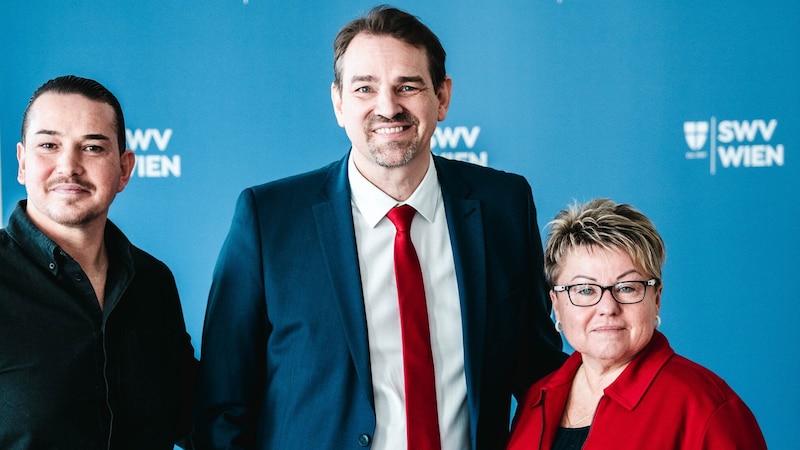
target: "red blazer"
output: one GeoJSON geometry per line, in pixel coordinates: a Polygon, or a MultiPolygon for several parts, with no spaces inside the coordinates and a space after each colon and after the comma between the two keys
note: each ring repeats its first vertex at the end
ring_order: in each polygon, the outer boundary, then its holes
{"type": "MultiPolygon", "coordinates": [[[[583,450],[600,449],[604,450],[647,449],[728,449],[767,450],[765,440],[753,414],[732,389],[719,377],[709,370],[677,354],[673,351],[664,335],[656,331],[651,341],[605,391],[597,410],[583,450]]],[[[527,392],[516,413],[508,449],[550,449],[562,416],[573,379],[582,361],[580,353],[574,352],[562,367],[532,386],[527,392]]]]}

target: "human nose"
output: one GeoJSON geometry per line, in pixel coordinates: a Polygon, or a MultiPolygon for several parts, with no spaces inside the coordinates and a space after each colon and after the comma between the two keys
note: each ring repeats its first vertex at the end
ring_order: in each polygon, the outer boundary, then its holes
{"type": "Polygon", "coordinates": [[[620,306],[616,299],[613,296],[612,287],[602,287],[600,297],[597,304],[598,309],[602,313],[611,313],[615,312],[619,310],[620,306]]]}
{"type": "Polygon", "coordinates": [[[64,147],[58,154],[56,161],[56,172],[70,176],[77,175],[81,172],[82,165],[81,160],[81,150],[70,147],[64,147]]]}
{"type": "Polygon", "coordinates": [[[381,89],[376,97],[376,103],[374,113],[388,119],[392,118],[403,111],[403,107],[400,103],[396,94],[392,89],[381,89]]]}

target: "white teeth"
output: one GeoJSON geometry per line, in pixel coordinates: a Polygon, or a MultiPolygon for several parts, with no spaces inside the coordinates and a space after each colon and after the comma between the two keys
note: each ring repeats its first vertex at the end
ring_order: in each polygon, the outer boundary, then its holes
{"type": "Polygon", "coordinates": [[[380,128],[374,131],[378,134],[388,134],[401,132],[403,129],[403,127],[394,127],[390,128],[380,128]]]}

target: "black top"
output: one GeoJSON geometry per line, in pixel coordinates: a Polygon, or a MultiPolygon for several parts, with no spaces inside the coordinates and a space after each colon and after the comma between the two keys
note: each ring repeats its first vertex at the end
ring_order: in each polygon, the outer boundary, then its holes
{"type": "Polygon", "coordinates": [[[577,450],[581,449],[589,434],[590,426],[579,428],[569,428],[559,427],[558,429],[553,443],[552,450],[577,450]]]}
{"type": "Polygon", "coordinates": [[[56,449],[172,449],[180,434],[188,432],[191,391],[196,360],[184,323],[176,286],[172,274],[164,264],[132,245],[116,226],[107,221],[105,240],[109,261],[103,310],[88,278],[78,263],[32,223],[25,212],[26,202],[21,201],[10,218],[8,227],[0,231],[0,419],[0,448],[7,450],[56,449]]]}

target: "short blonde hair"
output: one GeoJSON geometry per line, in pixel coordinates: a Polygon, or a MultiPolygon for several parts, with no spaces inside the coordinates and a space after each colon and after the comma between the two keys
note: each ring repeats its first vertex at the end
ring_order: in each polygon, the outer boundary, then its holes
{"type": "Polygon", "coordinates": [[[582,204],[576,202],[560,212],[548,225],[549,231],[545,248],[544,266],[546,279],[553,287],[561,270],[564,257],[572,251],[582,246],[621,250],[627,253],[635,265],[645,271],[645,275],[661,280],[662,267],[666,257],[664,242],[652,223],[644,214],[628,204],[618,204],[607,198],[598,198],[582,204]]]}

